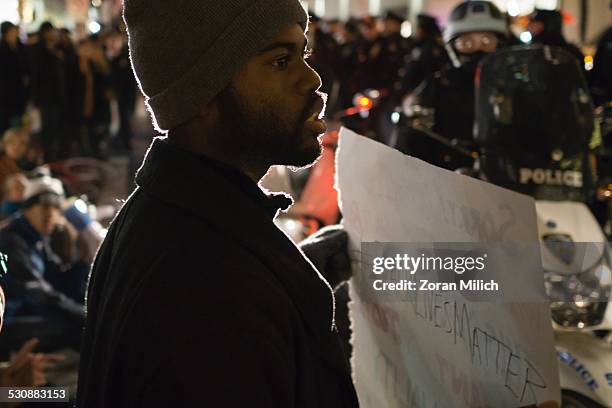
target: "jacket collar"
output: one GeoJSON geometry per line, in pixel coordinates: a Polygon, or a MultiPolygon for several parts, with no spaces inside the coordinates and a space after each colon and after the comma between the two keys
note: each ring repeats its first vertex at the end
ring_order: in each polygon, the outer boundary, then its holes
{"type": "Polygon", "coordinates": [[[234,187],[254,201],[259,205],[264,208],[270,218],[274,219],[280,210],[286,210],[293,202],[290,196],[283,193],[266,193],[250,178],[246,174],[232,166],[204,156],[193,156],[203,162],[209,169],[222,176],[234,187]]]}
{"type": "Polygon", "coordinates": [[[34,247],[40,247],[44,240],[44,237],[32,226],[23,213],[19,212],[14,215],[14,217],[11,221],[12,227],[16,229],[21,237],[25,240],[28,245],[34,247]]]}
{"type": "Polygon", "coordinates": [[[255,253],[258,257],[283,285],[313,336],[319,342],[323,356],[342,369],[349,370],[338,347],[336,337],[332,336],[335,308],[332,288],[289,238],[275,226],[269,212],[205,163],[193,155],[167,143],[164,138],[155,138],[136,177],[136,182],[139,187],[163,201],[168,202],[188,211],[203,219],[214,228],[229,235],[242,246],[255,253]]]}

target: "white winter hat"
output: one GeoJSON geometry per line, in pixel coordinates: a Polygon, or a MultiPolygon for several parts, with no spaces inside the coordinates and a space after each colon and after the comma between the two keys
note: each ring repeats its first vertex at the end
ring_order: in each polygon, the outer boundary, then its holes
{"type": "Polygon", "coordinates": [[[23,209],[39,203],[57,206],[60,207],[64,197],[64,189],[60,180],[49,176],[36,177],[38,178],[29,179],[25,189],[25,200],[23,204],[23,209]]]}

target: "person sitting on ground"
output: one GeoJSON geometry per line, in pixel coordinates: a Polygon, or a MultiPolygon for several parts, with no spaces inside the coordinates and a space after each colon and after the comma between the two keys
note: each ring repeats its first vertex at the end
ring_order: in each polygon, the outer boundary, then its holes
{"type": "MultiPolygon", "coordinates": [[[[32,338],[23,344],[19,350],[11,356],[10,361],[4,362],[0,362],[0,387],[33,387],[42,386],[47,384],[46,372],[54,367],[55,363],[65,360],[65,355],[57,354],[32,353],[39,341],[37,338],[32,338]]],[[[0,287],[0,330],[2,329],[4,312],[6,300],[1,285],[0,287]]],[[[7,259],[6,254],[0,253],[0,276],[4,275],[8,270],[5,260],[7,259]]],[[[16,402],[5,405],[12,408],[21,406],[21,403],[16,402]]]]}
{"type": "MultiPolygon", "coordinates": [[[[6,317],[5,322],[7,329],[0,336],[0,352],[5,353],[18,349],[25,341],[35,336],[39,338],[41,351],[50,351],[68,347],[78,350],[84,317],[84,295],[87,273],[83,268],[75,268],[64,264],[50,248],[50,235],[62,220],[61,210],[64,199],[64,194],[61,182],[48,176],[44,176],[28,181],[22,210],[13,216],[6,227],[0,229],[0,251],[9,255],[7,263],[9,273],[1,279],[7,295],[6,317]]],[[[75,220],[74,224],[84,225],[75,220]]]]}

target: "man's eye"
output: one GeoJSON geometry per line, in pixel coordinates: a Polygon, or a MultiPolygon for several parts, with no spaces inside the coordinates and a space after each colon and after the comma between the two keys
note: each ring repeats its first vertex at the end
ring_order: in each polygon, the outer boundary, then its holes
{"type": "Polygon", "coordinates": [[[290,57],[286,56],[285,57],[279,58],[274,61],[274,66],[275,66],[280,69],[286,69],[288,66],[290,61],[290,57]]]}

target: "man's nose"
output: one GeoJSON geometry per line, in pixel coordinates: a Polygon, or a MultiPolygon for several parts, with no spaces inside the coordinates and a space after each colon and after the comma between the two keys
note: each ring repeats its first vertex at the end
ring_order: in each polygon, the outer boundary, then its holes
{"type": "Polygon", "coordinates": [[[322,86],[322,82],[320,77],[318,74],[308,63],[304,62],[303,64],[304,68],[304,72],[302,77],[298,84],[298,90],[301,95],[309,96],[314,92],[318,90],[322,86]]]}

